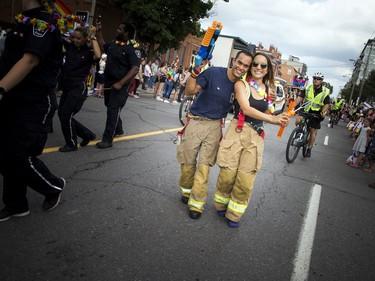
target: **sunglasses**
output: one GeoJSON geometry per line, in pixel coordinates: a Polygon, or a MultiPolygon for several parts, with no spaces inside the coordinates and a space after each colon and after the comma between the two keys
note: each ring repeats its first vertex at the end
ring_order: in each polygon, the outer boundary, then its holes
{"type": "Polygon", "coordinates": [[[318,80],[319,81],[324,80],[322,78],[318,78],[314,77],[313,80],[318,80]]]}
{"type": "MultiPolygon", "coordinates": [[[[258,67],[259,63],[255,61],[254,62],[253,61],[251,65],[256,68],[258,67]]],[[[260,63],[261,68],[263,69],[267,68],[267,64],[262,63],[261,65],[260,63]]]]}

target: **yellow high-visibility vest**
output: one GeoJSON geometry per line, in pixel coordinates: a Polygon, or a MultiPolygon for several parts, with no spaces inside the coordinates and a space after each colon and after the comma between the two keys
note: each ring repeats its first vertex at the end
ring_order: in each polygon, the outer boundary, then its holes
{"type": "Polygon", "coordinates": [[[307,92],[305,98],[306,100],[311,102],[305,109],[306,112],[310,110],[316,111],[320,111],[323,106],[324,106],[324,102],[325,98],[329,95],[330,91],[329,89],[323,86],[322,91],[321,93],[314,97],[314,88],[311,84],[307,89],[307,92]]]}

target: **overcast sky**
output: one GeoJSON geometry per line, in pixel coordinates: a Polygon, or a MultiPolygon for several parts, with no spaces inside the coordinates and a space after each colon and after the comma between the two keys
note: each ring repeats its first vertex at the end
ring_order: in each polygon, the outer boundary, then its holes
{"type": "Polygon", "coordinates": [[[239,37],[245,41],[257,45],[260,41],[267,50],[272,43],[282,53],[282,59],[288,59],[289,55],[299,57],[301,62],[305,63],[308,68],[308,74],[310,78],[315,71],[324,73],[326,81],[331,83],[334,87],[333,93],[335,97],[349,79],[352,73],[353,63],[348,59],[358,59],[368,39],[375,37],[375,0],[262,0],[232,0],[226,1],[218,0],[213,10],[214,16],[202,21],[202,26],[205,30],[214,20],[222,21],[223,27],[221,34],[239,37]]]}

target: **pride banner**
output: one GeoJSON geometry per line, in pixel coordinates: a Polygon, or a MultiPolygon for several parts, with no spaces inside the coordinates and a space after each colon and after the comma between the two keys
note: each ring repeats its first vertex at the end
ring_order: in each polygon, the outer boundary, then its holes
{"type": "Polygon", "coordinates": [[[73,14],[72,10],[61,0],[55,0],[55,7],[56,9],[62,16],[71,15],[73,14]]]}

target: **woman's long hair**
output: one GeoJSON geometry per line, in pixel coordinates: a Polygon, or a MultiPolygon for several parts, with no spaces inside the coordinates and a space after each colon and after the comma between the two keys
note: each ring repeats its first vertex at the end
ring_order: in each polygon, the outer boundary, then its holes
{"type": "MultiPolygon", "coordinates": [[[[268,55],[263,53],[258,52],[254,54],[253,61],[255,61],[257,56],[262,56],[266,58],[267,62],[267,74],[263,77],[262,81],[265,85],[266,84],[274,85],[275,81],[274,76],[273,66],[271,61],[268,55]]],[[[247,77],[251,77],[251,66],[249,69],[247,77]]]]}

